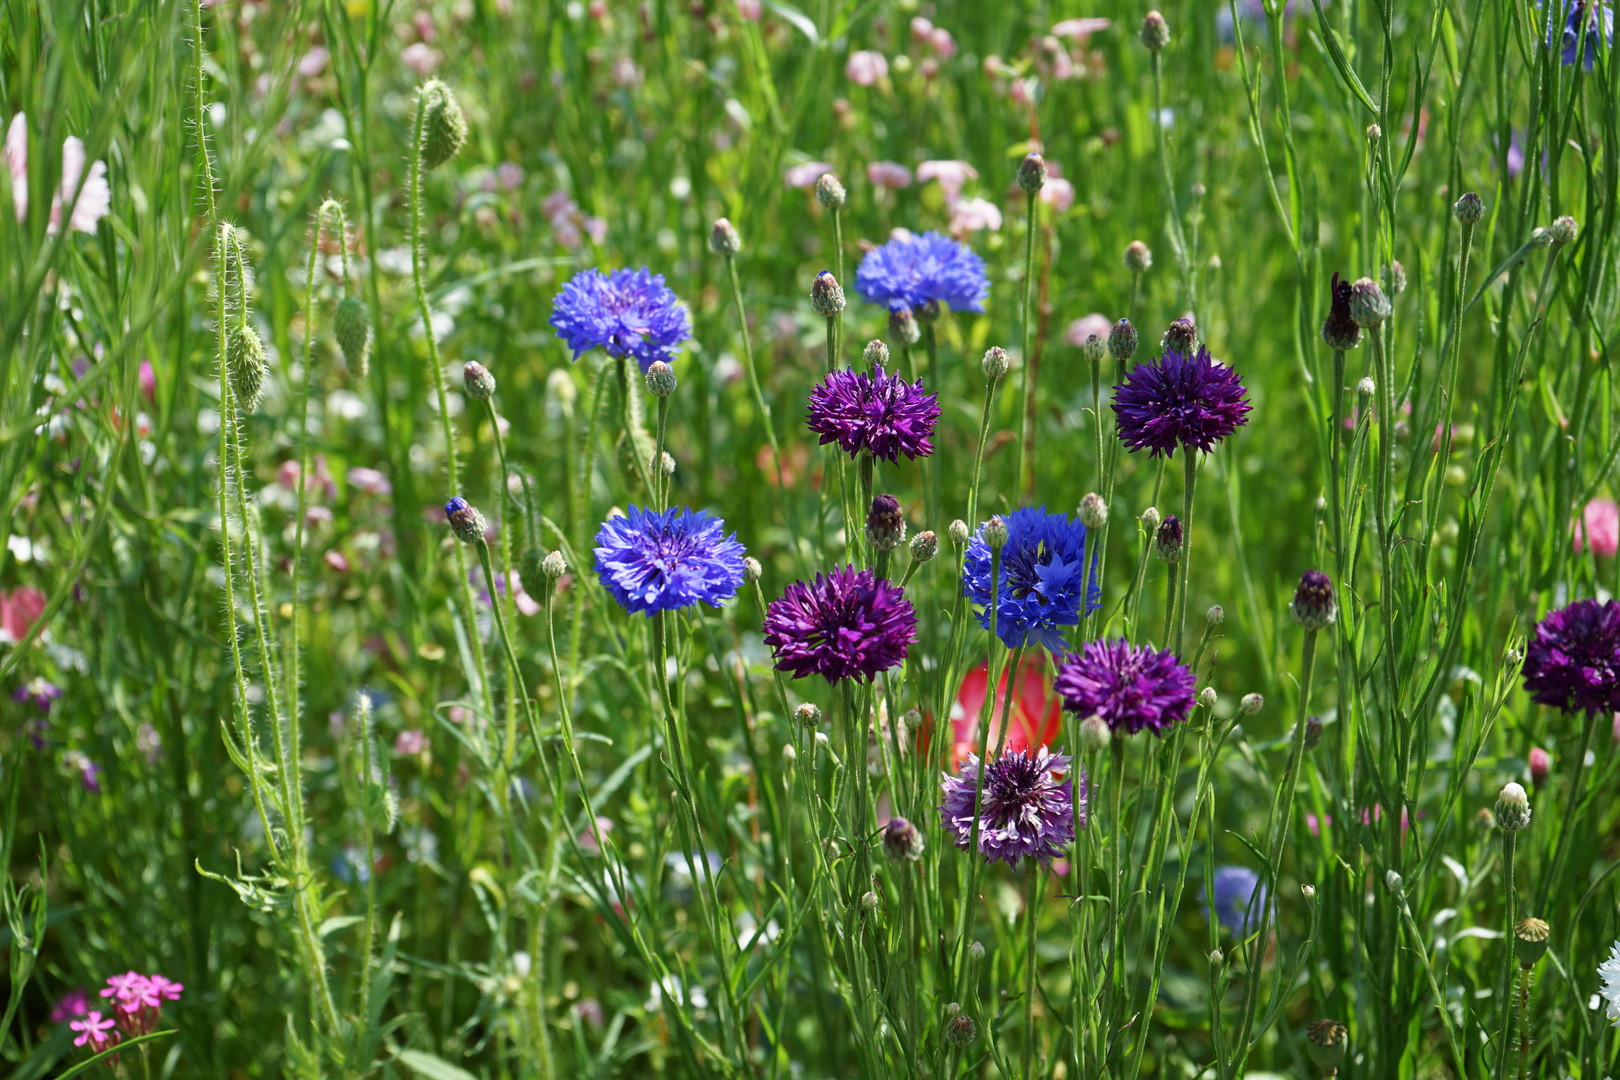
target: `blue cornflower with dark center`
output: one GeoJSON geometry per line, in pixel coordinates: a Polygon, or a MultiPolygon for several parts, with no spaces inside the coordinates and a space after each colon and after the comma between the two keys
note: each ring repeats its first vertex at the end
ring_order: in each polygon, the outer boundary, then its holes
{"type": "MultiPolygon", "coordinates": [[[[1061,628],[1077,625],[1083,615],[1100,608],[1100,584],[1097,579],[1095,551],[1089,574],[1085,564],[1086,529],[1083,523],[1060,513],[1048,514],[1044,507],[1019,509],[1004,517],[1008,538],[1001,552],[1000,585],[996,597],[995,633],[1009,647],[1038,644],[1057,654],[1068,649],[1061,628]]],[[[980,626],[989,629],[992,599],[991,555],[982,524],[969,543],[964,570],[964,592],[977,607],[980,626]]]]}
{"type": "Polygon", "coordinates": [[[570,348],[575,360],[593,348],[601,348],[613,357],[635,357],[643,373],[656,361],[673,362],[682,343],[690,337],[690,318],[662,277],[646,269],[620,269],[605,273],[592,267],[576,274],[555,298],[550,323],[570,348]]]}
{"type": "Polygon", "coordinates": [[[1534,701],[1569,712],[1584,711],[1592,715],[1620,711],[1620,604],[1613,599],[1601,604],[1588,598],[1548,613],[1536,626],[1527,648],[1522,671],[1525,689],[1531,693],[1534,701]]]}
{"type": "Polygon", "coordinates": [[[1168,349],[1161,358],[1136,365],[1127,375],[1124,383],[1114,387],[1112,407],[1116,414],[1119,437],[1131,451],[1149,447],[1153,456],[1173,457],[1177,445],[1210,453],[1216,444],[1244,423],[1251,406],[1244,396],[1245,389],[1237,371],[1214,360],[1202,346],[1192,357],[1168,349]]]}
{"type": "Polygon", "coordinates": [[[1074,841],[1077,808],[1081,827],[1087,823],[1087,780],[1082,770],[1078,772],[1078,792],[1067,773],[1072,759],[1042,747],[1034,752],[1010,751],[985,767],[982,793],[978,792],[980,761],[970,754],[957,777],[945,774],[942,779],[941,821],[946,832],[953,836],[957,849],[971,850],[976,797],[979,804],[979,852],[988,862],[1003,861],[1015,867],[1022,858],[1034,858],[1047,865],[1074,841]]]}
{"type": "Polygon", "coordinates": [[[888,374],[880,363],[871,374],[847,370],[833,371],[811,390],[808,412],[808,427],[819,435],[821,445],[836,441],[843,450],[853,456],[864,450],[893,464],[903,452],[911,460],[934,452],[930,437],[942,412],[935,395],[924,390],[921,380],[911,385],[901,376],[888,374]]]}
{"type": "Polygon", "coordinates": [[[1218,917],[1221,927],[1234,933],[1240,940],[1258,931],[1267,894],[1256,873],[1248,868],[1239,866],[1220,866],[1215,869],[1213,877],[1214,903],[1210,904],[1207,896],[1201,888],[1200,900],[1204,902],[1206,917],[1218,917]]]}
{"type": "Polygon", "coordinates": [[[808,581],[793,582],[767,609],[763,623],[764,640],[774,654],[776,668],[798,678],[819,674],[831,684],[847,679],[870,679],[904,661],[916,628],[916,615],[901,586],[877,577],[871,572],[846,565],[808,581]]]}
{"type": "Polygon", "coordinates": [[[856,289],[868,302],[884,304],[892,311],[904,308],[918,310],[931,301],[948,305],[952,310],[981,313],[990,288],[983,260],[966,245],[934,231],[898,236],[865,254],[857,270],[856,289]]]}
{"type": "Polygon", "coordinates": [[[1579,58],[1588,73],[1594,69],[1596,56],[1600,47],[1599,34],[1600,26],[1604,43],[1613,46],[1613,13],[1608,4],[1597,0],[1558,0],[1558,4],[1549,11],[1547,40],[1549,49],[1560,49],[1562,65],[1574,65],[1579,58]],[[1557,16],[1561,11],[1564,17],[1561,26],[1557,16]]]}
{"type": "Polygon", "coordinates": [[[1147,728],[1160,736],[1174,724],[1186,720],[1194,704],[1195,677],[1172,653],[1155,649],[1151,645],[1135,646],[1123,639],[1086,642],[1061,664],[1054,686],[1068,710],[1082,718],[1098,715],[1115,734],[1133,734],[1147,728]]]}
{"type": "Polygon", "coordinates": [[[702,601],[716,607],[734,596],[743,583],[745,548],[733,536],[724,535],[724,520],[681,507],[653,513],[631,505],[626,515],[613,517],[604,522],[596,535],[595,566],[602,585],[627,611],[651,613],[682,609],[702,601]]]}

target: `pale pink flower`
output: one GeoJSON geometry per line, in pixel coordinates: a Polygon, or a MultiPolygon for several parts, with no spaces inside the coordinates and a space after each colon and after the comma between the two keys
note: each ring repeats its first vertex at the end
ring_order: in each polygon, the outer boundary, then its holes
{"type": "Polygon", "coordinates": [[[949,232],[958,236],[987,229],[997,232],[1002,226],[1002,215],[1000,209],[993,203],[980,197],[959,201],[954,208],[949,225],[949,232]]]}
{"type": "Polygon", "coordinates": [[[149,722],[143,722],[141,726],[137,729],[135,742],[137,748],[149,766],[154,766],[163,756],[161,737],[154,726],[149,722]]]}
{"type": "Polygon", "coordinates": [[[300,60],[297,67],[299,75],[308,78],[316,77],[324,71],[330,61],[330,51],[323,46],[315,45],[300,60]]]}
{"type": "Polygon", "coordinates": [[[179,1000],[184,989],[184,984],[171,980],[160,974],[154,974],[147,978],[152,987],[164,1000],[173,1001],[179,1000]]]}
{"type": "Polygon", "coordinates": [[[763,13],[761,0],[736,0],[739,15],[744,19],[757,22],[761,19],[763,13]]]}
{"type": "Polygon", "coordinates": [[[1574,550],[1578,553],[1583,550],[1583,536],[1589,536],[1592,551],[1598,555],[1612,558],[1620,548],[1620,506],[1612,499],[1594,499],[1587,504],[1583,512],[1584,530],[1581,523],[1576,524],[1574,532],[1574,550]]]}
{"type": "Polygon", "coordinates": [[[27,131],[25,114],[19,112],[11,119],[4,145],[4,153],[10,177],[17,220],[22,221],[27,216],[28,200],[27,167],[27,131]]]}
{"type": "Polygon", "coordinates": [[[403,756],[414,756],[422,753],[431,745],[428,739],[420,729],[408,729],[399,733],[394,744],[394,753],[403,756]]]}
{"type": "Polygon", "coordinates": [[[603,243],[607,230],[607,222],[600,217],[588,216],[584,220],[584,228],[586,233],[591,239],[593,243],[599,246],[603,243]]]}
{"type": "Polygon", "coordinates": [[[64,199],[73,199],[72,209],[68,216],[68,226],[71,230],[86,233],[94,233],[98,223],[110,210],[111,194],[104,161],[96,161],[85,171],[86,156],[83,141],[70,135],[64,142],[61,184],[51,206],[48,234],[55,235],[61,224],[64,199]]]}
{"type": "Polygon", "coordinates": [[[111,1034],[116,1022],[111,1018],[104,1018],[100,1010],[92,1010],[81,1020],[76,1019],[69,1022],[69,1028],[80,1033],[74,1040],[74,1046],[82,1047],[89,1043],[93,1049],[99,1052],[104,1044],[117,1042],[117,1034],[111,1034]]]}
{"type": "Polygon", "coordinates": [[[600,853],[596,833],[600,832],[605,838],[614,828],[614,822],[606,817],[599,815],[595,818],[596,830],[588,828],[581,832],[577,838],[577,842],[581,850],[589,854],[595,855],[600,853]]]}
{"type": "Polygon", "coordinates": [[[939,67],[939,61],[933,57],[929,57],[922,60],[918,65],[917,69],[920,75],[926,80],[931,81],[938,75],[939,67]]]}
{"type": "Polygon", "coordinates": [[[936,27],[929,36],[929,45],[941,59],[949,59],[957,53],[957,46],[950,32],[942,27],[936,27]]]}
{"type": "Polygon", "coordinates": [[[323,560],[326,565],[337,573],[345,573],[350,569],[348,561],[341,551],[334,548],[324,553],[323,560]]]}
{"type": "Polygon", "coordinates": [[[155,372],[149,359],[143,359],[140,364],[138,375],[138,384],[141,395],[149,404],[154,402],[156,386],[155,372]]]}
{"type": "Polygon", "coordinates": [[[785,186],[792,189],[804,189],[812,187],[823,174],[834,171],[834,166],[826,162],[813,161],[786,169],[784,176],[785,186]]]}
{"type": "Polygon", "coordinates": [[[913,40],[920,44],[927,44],[934,29],[934,24],[927,18],[919,15],[912,18],[910,22],[910,33],[913,40]]]}
{"type": "Polygon", "coordinates": [[[1049,33],[1055,36],[1072,38],[1083,43],[1094,33],[1108,29],[1112,22],[1107,18],[1095,17],[1069,19],[1058,22],[1050,28],[1049,33]]]}
{"type": "Polygon", "coordinates": [[[868,50],[861,50],[851,54],[846,64],[845,73],[850,80],[860,86],[869,87],[888,75],[889,67],[886,58],[879,52],[868,50]]]}
{"type": "Polygon", "coordinates": [[[1040,81],[1034,77],[1013,79],[1009,87],[1009,95],[1015,103],[1023,105],[1033,105],[1040,81]]]}
{"type": "Polygon", "coordinates": [[[0,642],[12,644],[20,642],[43,613],[48,600],[42,592],[29,586],[21,586],[9,592],[0,591],[0,642]]]}
{"type": "Polygon", "coordinates": [[[383,473],[371,468],[357,466],[349,470],[347,477],[349,484],[359,490],[372,495],[385,496],[391,494],[391,484],[383,473]]]}
{"type": "Polygon", "coordinates": [[[557,224],[559,218],[569,217],[578,207],[565,191],[557,190],[545,197],[540,205],[541,212],[553,225],[557,224]]]}
{"type": "Polygon", "coordinates": [[[440,64],[442,57],[440,53],[424,42],[415,42],[405,47],[401,54],[401,61],[420,77],[424,78],[431,74],[440,64]]]}
{"type": "Polygon", "coordinates": [[[970,163],[959,160],[928,160],[920,163],[916,170],[916,179],[921,184],[935,179],[939,182],[948,206],[955,204],[967,180],[977,180],[979,175],[970,163]]]}
{"type": "Polygon", "coordinates": [[[633,88],[638,87],[642,84],[644,77],[642,70],[630,56],[620,56],[612,62],[610,72],[614,82],[622,88],[633,88]]]}
{"type": "Polygon", "coordinates": [[[1112,328],[1112,324],[1106,315],[1094,312],[1073,320],[1066,329],[1064,336],[1065,343],[1073,347],[1082,347],[1089,337],[1094,335],[1106,340],[1112,328]]]}
{"type": "Polygon", "coordinates": [[[500,187],[504,190],[512,190],[518,188],[523,182],[525,173],[522,167],[516,163],[508,161],[504,161],[497,166],[495,175],[500,187]]]}
{"type": "Polygon", "coordinates": [[[1544,784],[1550,774],[1551,766],[1551,758],[1547,751],[1537,746],[1530,751],[1528,762],[1533,784],[1539,786],[1544,784]]]}
{"type": "Polygon", "coordinates": [[[1056,212],[1061,213],[1071,208],[1075,200],[1076,194],[1073,184],[1067,180],[1060,177],[1050,177],[1039,193],[1040,200],[1053,208],[1056,212]]]}
{"type": "Polygon", "coordinates": [[[891,160],[868,163],[866,171],[868,179],[873,185],[881,188],[896,189],[908,187],[912,181],[912,173],[904,166],[891,160]]]}

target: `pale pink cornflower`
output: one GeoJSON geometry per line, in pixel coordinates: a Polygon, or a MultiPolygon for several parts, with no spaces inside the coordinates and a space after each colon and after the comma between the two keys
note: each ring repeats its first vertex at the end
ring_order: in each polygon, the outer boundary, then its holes
{"type": "Polygon", "coordinates": [[[19,112],[13,116],[8,129],[4,147],[4,153],[9,171],[17,220],[22,222],[26,218],[28,203],[27,165],[27,131],[25,114],[19,112]]]}
{"type": "Polygon", "coordinates": [[[904,166],[891,160],[868,163],[866,171],[868,179],[874,186],[889,189],[901,189],[909,186],[912,181],[912,173],[904,166]]]}
{"type": "Polygon", "coordinates": [[[942,27],[935,27],[929,37],[929,45],[941,59],[949,59],[957,53],[957,46],[950,32],[942,27]]]}
{"type": "Polygon", "coordinates": [[[812,187],[823,174],[834,171],[834,166],[825,162],[813,161],[789,168],[784,173],[784,185],[791,189],[806,189],[812,187]]]}
{"type": "Polygon", "coordinates": [[[979,174],[968,162],[957,160],[930,160],[919,163],[916,171],[916,178],[919,183],[925,183],[931,180],[938,180],[948,206],[955,203],[967,181],[978,179],[979,174]]]}
{"type": "Polygon", "coordinates": [[[1059,177],[1049,179],[1039,192],[1039,199],[1059,213],[1065,212],[1072,207],[1076,196],[1075,188],[1069,180],[1059,177]]]}
{"type": "Polygon", "coordinates": [[[424,78],[431,74],[439,65],[442,60],[441,54],[424,42],[415,42],[405,47],[401,53],[401,61],[419,77],[424,78]]]}
{"type": "Polygon", "coordinates": [[[1065,19],[1053,25],[1048,32],[1054,36],[1071,38],[1084,43],[1093,33],[1108,29],[1111,24],[1109,18],[1095,17],[1065,19]]]}
{"type": "Polygon", "coordinates": [[[869,50],[861,50],[851,54],[846,64],[845,73],[850,80],[860,86],[869,87],[889,74],[889,65],[882,53],[869,50]]]}
{"type": "Polygon", "coordinates": [[[916,42],[920,44],[927,44],[934,29],[934,24],[927,18],[919,15],[912,18],[909,25],[911,37],[916,42]]]}
{"type": "Polygon", "coordinates": [[[408,729],[397,735],[393,751],[400,756],[415,756],[424,752],[430,744],[423,732],[418,729],[408,729]]]}
{"type": "Polygon", "coordinates": [[[1580,522],[1575,525],[1573,545],[1576,553],[1583,551],[1583,538],[1589,537],[1592,551],[1597,555],[1612,558],[1620,548],[1620,507],[1614,500],[1601,498],[1588,502],[1583,511],[1584,530],[1580,522]]]}
{"type": "Polygon", "coordinates": [[[1064,336],[1065,343],[1073,347],[1082,347],[1090,336],[1095,335],[1106,341],[1113,325],[1107,316],[1095,312],[1073,320],[1066,329],[1064,336]]]}
{"type": "Polygon", "coordinates": [[[761,0],[736,0],[737,9],[740,16],[746,20],[757,22],[761,19],[763,13],[761,0]]]}
{"type": "Polygon", "coordinates": [[[1000,209],[993,203],[982,198],[973,198],[958,202],[953,210],[948,229],[954,235],[963,235],[987,229],[991,231],[999,231],[1002,225],[1002,215],[1000,209]]]}
{"type": "Polygon", "coordinates": [[[98,1053],[105,1043],[117,1043],[117,1035],[111,1032],[116,1023],[110,1018],[104,1018],[100,1010],[92,1010],[81,1020],[72,1020],[69,1024],[70,1029],[81,1033],[74,1040],[74,1046],[82,1047],[89,1043],[98,1053]]]}

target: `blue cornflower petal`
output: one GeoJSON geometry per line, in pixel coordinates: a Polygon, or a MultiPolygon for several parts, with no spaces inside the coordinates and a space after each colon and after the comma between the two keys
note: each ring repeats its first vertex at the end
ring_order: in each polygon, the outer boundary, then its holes
{"type": "Polygon", "coordinates": [[[734,596],[743,583],[745,549],[733,536],[724,535],[724,520],[680,507],[660,512],[644,511],[632,504],[625,515],[605,521],[596,535],[595,566],[602,585],[627,611],[651,613],[685,608],[701,602],[717,607],[734,596]]]}
{"type": "Polygon", "coordinates": [[[647,268],[615,270],[607,273],[591,267],[573,276],[555,298],[550,323],[576,359],[592,349],[601,348],[613,357],[635,357],[643,372],[658,360],[671,364],[690,335],[690,319],[662,275],[652,274],[647,268]]]}
{"type": "Polygon", "coordinates": [[[857,270],[856,288],[868,302],[884,304],[892,311],[907,307],[918,310],[932,300],[949,306],[952,310],[982,313],[990,288],[983,261],[971,248],[935,231],[897,237],[867,253],[857,270]]]}
{"type": "MultiPolygon", "coordinates": [[[[996,634],[1007,646],[1038,644],[1056,653],[1067,650],[1060,628],[1077,625],[1083,615],[1100,608],[1100,585],[1097,579],[1095,552],[1090,573],[1085,572],[1086,527],[1080,521],[1059,513],[1048,514],[1044,507],[1017,509],[1005,518],[1009,538],[1002,551],[1000,585],[996,598],[996,634]]],[[[964,592],[977,607],[980,626],[989,629],[992,594],[990,549],[983,539],[982,525],[969,544],[964,573],[964,592]]]]}

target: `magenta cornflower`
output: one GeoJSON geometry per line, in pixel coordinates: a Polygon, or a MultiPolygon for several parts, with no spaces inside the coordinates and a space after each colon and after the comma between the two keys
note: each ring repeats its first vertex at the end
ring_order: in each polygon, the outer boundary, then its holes
{"type": "Polygon", "coordinates": [[[89,1043],[93,1049],[99,1052],[105,1045],[115,1044],[118,1040],[118,1036],[113,1030],[116,1022],[110,1018],[104,1018],[100,1010],[91,1010],[84,1018],[70,1021],[69,1025],[70,1029],[81,1033],[74,1040],[74,1046],[82,1047],[89,1043]]]}
{"type": "Polygon", "coordinates": [[[1620,712],[1620,604],[1613,599],[1601,604],[1588,598],[1551,612],[1537,624],[1527,648],[1523,668],[1524,686],[1535,702],[1571,712],[1584,711],[1594,715],[1605,712],[1620,712]]]}
{"type": "Polygon", "coordinates": [[[768,607],[763,624],[765,642],[773,651],[777,668],[797,678],[818,674],[833,684],[851,678],[868,680],[904,661],[916,628],[916,615],[902,588],[867,571],[845,566],[809,581],[794,582],[768,607]]]}
{"type": "Polygon", "coordinates": [[[957,849],[971,849],[975,803],[979,803],[979,852],[989,862],[1004,861],[1015,867],[1022,858],[1033,858],[1045,863],[1064,852],[1074,838],[1077,799],[1081,827],[1085,826],[1087,787],[1085,774],[1079,773],[1077,793],[1067,773],[1072,759],[1041,747],[1032,754],[1023,750],[1009,751],[985,767],[982,794],[978,792],[980,760],[970,754],[959,775],[942,777],[941,821],[944,828],[953,835],[957,849]]]}
{"type": "Polygon", "coordinates": [[[899,375],[889,375],[879,363],[871,374],[840,369],[829,374],[810,393],[808,427],[819,435],[821,445],[836,441],[843,451],[854,456],[863,450],[894,464],[901,453],[912,459],[934,453],[930,437],[942,412],[935,395],[924,390],[921,380],[912,385],[899,375]]]}
{"type": "Polygon", "coordinates": [[[1083,718],[1097,714],[1115,733],[1132,734],[1145,729],[1161,734],[1188,717],[1194,703],[1195,676],[1167,650],[1161,651],[1149,646],[1134,646],[1124,639],[1088,642],[1062,663],[1054,685],[1068,710],[1083,718]]]}
{"type": "Polygon", "coordinates": [[[1202,346],[1192,357],[1168,348],[1160,359],[1137,364],[1127,375],[1124,383],[1114,387],[1112,407],[1116,414],[1119,436],[1129,450],[1150,449],[1150,455],[1172,457],[1177,446],[1209,452],[1220,441],[1244,424],[1251,408],[1237,370],[1214,360],[1202,346]]]}

